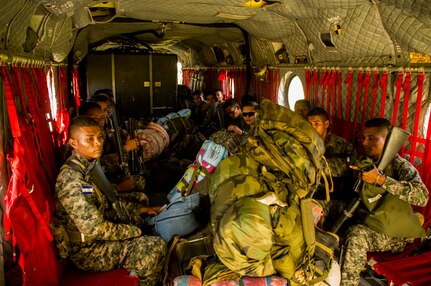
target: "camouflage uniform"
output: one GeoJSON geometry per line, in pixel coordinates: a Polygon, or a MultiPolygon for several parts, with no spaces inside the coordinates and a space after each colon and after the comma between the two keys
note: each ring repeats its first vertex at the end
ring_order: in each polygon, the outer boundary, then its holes
{"type": "Polygon", "coordinates": [[[329,132],[328,133],[324,141],[325,147],[325,156],[328,162],[330,169],[331,175],[334,177],[341,177],[346,175],[346,171],[349,170],[350,160],[356,153],[354,148],[352,144],[343,138],[329,132]]]}
{"type": "MultiPolygon", "coordinates": [[[[155,236],[141,236],[141,229],[137,226],[130,224],[115,223],[106,219],[106,196],[97,192],[87,180],[86,182],[83,174],[67,165],[65,165],[58,176],[56,184],[56,205],[60,222],[68,231],[70,242],[70,259],[79,269],[90,271],[105,271],[121,267],[135,272],[141,280],[142,285],[155,285],[160,278],[160,274],[166,249],[166,245],[162,238],[155,236]],[[71,233],[80,234],[83,239],[72,239],[71,233]]],[[[126,204],[134,209],[128,209],[133,220],[137,222],[142,221],[139,214],[139,206],[130,202],[126,204]]],[[[74,153],[71,158],[79,161],[85,166],[89,165],[90,161],[74,153]]]]}
{"type": "MultiPolygon", "coordinates": [[[[406,244],[406,239],[402,238],[392,237],[386,234],[376,232],[364,225],[355,225],[350,228],[346,242],[346,251],[344,261],[342,268],[342,280],[341,285],[358,285],[361,271],[366,262],[367,254],[368,251],[388,251],[397,252],[402,251],[406,244]]],[[[422,206],[426,205],[428,198],[428,191],[423,183],[417,170],[406,160],[397,155],[392,164],[392,168],[385,168],[386,182],[381,186],[388,192],[396,197],[413,205],[422,206]],[[389,176],[388,169],[393,172],[389,176]]]]}
{"type": "Polygon", "coordinates": [[[344,209],[347,203],[351,198],[351,194],[348,192],[353,188],[350,186],[346,186],[346,178],[351,178],[349,166],[351,158],[356,157],[356,152],[352,144],[343,138],[332,133],[328,132],[324,142],[325,146],[325,157],[329,166],[329,170],[325,169],[325,174],[332,177],[334,185],[334,193],[331,194],[331,201],[327,203],[325,189],[322,182],[314,198],[319,200],[319,202],[323,208],[325,220],[325,226],[332,225],[334,221],[344,209]]]}

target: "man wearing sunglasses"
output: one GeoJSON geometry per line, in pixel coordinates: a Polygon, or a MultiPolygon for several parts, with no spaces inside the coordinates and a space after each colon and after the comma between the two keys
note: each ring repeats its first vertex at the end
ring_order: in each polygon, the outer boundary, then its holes
{"type": "Polygon", "coordinates": [[[255,109],[258,105],[253,98],[249,96],[245,96],[241,101],[242,108],[241,109],[241,116],[243,120],[246,125],[241,127],[236,125],[230,125],[227,130],[234,132],[239,135],[243,135],[247,133],[254,124],[255,123],[256,115],[255,109]]]}

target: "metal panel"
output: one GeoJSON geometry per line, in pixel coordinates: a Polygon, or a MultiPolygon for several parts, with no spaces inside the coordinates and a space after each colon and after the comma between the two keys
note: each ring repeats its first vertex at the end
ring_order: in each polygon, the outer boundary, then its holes
{"type": "Polygon", "coordinates": [[[89,54],[86,59],[87,61],[87,92],[89,98],[94,94],[94,92],[100,89],[108,89],[106,88],[112,89],[111,68],[111,54],[89,54]]]}
{"type": "Polygon", "coordinates": [[[175,111],[176,103],[177,79],[177,55],[159,54],[154,54],[152,58],[153,62],[153,114],[158,115],[165,115],[170,112],[175,111]]]}

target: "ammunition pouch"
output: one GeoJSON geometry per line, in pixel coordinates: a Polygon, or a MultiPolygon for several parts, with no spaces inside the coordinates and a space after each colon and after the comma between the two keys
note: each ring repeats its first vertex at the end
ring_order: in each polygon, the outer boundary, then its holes
{"type": "Polygon", "coordinates": [[[57,248],[59,257],[63,259],[65,259],[69,256],[70,252],[70,239],[68,234],[64,226],[57,223],[55,223],[51,222],[50,227],[51,227],[51,231],[53,235],[55,244],[57,248]]]}

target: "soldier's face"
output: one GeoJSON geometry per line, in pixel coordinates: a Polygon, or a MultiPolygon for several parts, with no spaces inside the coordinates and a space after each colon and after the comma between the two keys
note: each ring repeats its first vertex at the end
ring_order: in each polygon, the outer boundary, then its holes
{"type": "Polygon", "coordinates": [[[106,102],[97,102],[97,105],[98,103],[101,107],[102,112],[105,114],[105,117],[108,117],[110,112],[110,107],[108,103],[106,102]]]}
{"type": "Polygon", "coordinates": [[[222,102],[224,98],[222,97],[224,97],[222,92],[221,91],[217,91],[216,94],[217,100],[220,102],[222,102]]]}
{"type": "Polygon", "coordinates": [[[97,159],[101,157],[103,149],[103,135],[100,127],[96,126],[88,126],[86,127],[80,127],[72,134],[70,140],[69,138],[69,143],[76,153],[81,156],[87,159],[97,159]]]}
{"type": "Polygon", "coordinates": [[[233,106],[235,107],[231,107],[226,109],[226,113],[228,114],[230,118],[235,119],[237,119],[241,114],[241,110],[239,106],[233,106]]]}
{"type": "Polygon", "coordinates": [[[244,106],[242,109],[242,115],[244,120],[247,125],[252,125],[255,123],[256,115],[255,111],[254,110],[253,106],[244,106]]]}
{"type": "Polygon", "coordinates": [[[375,161],[377,161],[382,153],[385,142],[388,132],[382,131],[380,128],[376,127],[366,127],[364,130],[362,137],[362,144],[366,155],[375,161]]]}
{"type": "Polygon", "coordinates": [[[95,108],[88,110],[87,116],[88,116],[95,120],[101,128],[103,128],[106,120],[107,116],[102,110],[102,109],[95,108]]]}
{"type": "Polygon", "coordinates": [[[329,120],[324,120],[321,116],[317,115],[312,115],[314,116],[309,116],[308,119],[309,122],[317,132],[323,140],[325,139],[327,134],[327,130],[329,126],[329,120]]]}

